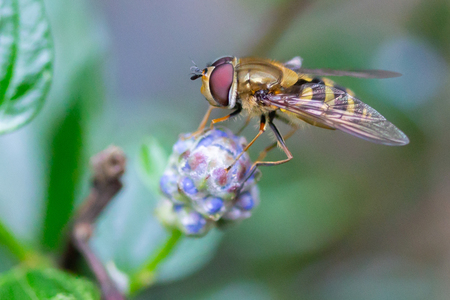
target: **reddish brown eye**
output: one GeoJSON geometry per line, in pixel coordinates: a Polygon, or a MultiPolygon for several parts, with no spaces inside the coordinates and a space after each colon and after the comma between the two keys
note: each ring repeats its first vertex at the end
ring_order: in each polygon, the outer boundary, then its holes
{"type": "Polygon", "coordinates": [[[226,56],[219,58],[214,61],[211,65],[211,66],[215,66],[216,67],[223,64],[231,62],[233,59],[233,57],[229,56],[226,56]]]}
{"type": "Polygon", "coordinates": [[[213,70],[210,76],[210,87],[211,93],[214,99],[219,104],[223,106],[228,106],[229,102],[228,95],[229,97],[229,91],[231,87],[233,81],[234,71],[233,66],[227,63],[218,66],[213,70]]]}

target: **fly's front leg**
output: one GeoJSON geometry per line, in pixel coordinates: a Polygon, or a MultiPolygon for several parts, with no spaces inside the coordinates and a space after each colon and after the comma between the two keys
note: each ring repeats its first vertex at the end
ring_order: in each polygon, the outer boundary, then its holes
{"type": "MultiPolygon", "coordinates": [[[[197,130],[188,137],[188,138],[195,137],[202,133],[204,130],[211,114],[212,110],[216,108],[217,107],[211,106],[210,105],[200,124],[197,130]]],[[[234,111],[229,115],[221,118],[215,119],[214,118],[211,122],[210,128],[212,129],[214,124],[217,123],[222,122],[238,114],[242,111],[242,106],[238,105],[235,111],[234,111]]]]}
{"type": "Polygon", "coordinates": [[[237,103],[236,107],[235,111],[234,111],[230,114],[224,117],[219,118],[215,119],[212,120],[210,126],[211,130],[213,128],[214,124],[225,121],[229,119],[234,116],[238,115],[242,110],[242,106],[238,104],[237,103]]]}
{"type": "Polygon", "coordinates": [[[199,135],[202,133],[210,116],[213,109],[217,107],[209,106],[209,107],[202,120],[197,130],[191,134],[187,137],[184,139],[187,139],[198,136],[199,135]]]}
{"type": "Polygon", "coordinates": [[[229,171],[239,159],[250,147],[259,137],[261,134],[265,132],[266,128],[266,119],[265,115],[261,115],[260,126],[258,134],[253,138],[253,139],[243,150],[236,158],[232,164],[227,168],[226,167],[226,171],[229,171]]]}
{"type": "Polygon", "coordinates": [[[200,132],[204,129],[209,118],[212,111],[215,107],[211,106],[210,105],[200,124],[196,132],[200,132]]]}

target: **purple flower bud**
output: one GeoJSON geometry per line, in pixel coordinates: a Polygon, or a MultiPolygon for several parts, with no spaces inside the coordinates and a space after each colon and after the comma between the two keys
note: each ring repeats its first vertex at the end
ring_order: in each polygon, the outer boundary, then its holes
{"type": "Polygon", "coordinates": [[[179,154],[181,154],[185,152],[191,146],[193,142],[193,139],[186,139],[181,138],[175,143],[173,147],[173,151],[179,154]]]}
{"type": "Polygon", "coordinates": [[[217,197],[209,197],[211,198],[207,198],[205,202],[205,207],[208,213],[212,214],[216,214],[217,213],[222,209],[223,205],[223,201],[221,198],[217,197]]]}
{"type": "Polygon", "coordinates": [[[173,210],[176,212],[180,212],[184,207],[184,205],[176,204],[177,205],[173,205],[173,210]]]}
{"type": "Polygon", "coordinates": [[[182,190],[186,193],[192,195],[197,193],[198,191],[192,179],[187,177],[186,177],[182,179],[181,184],[182,190]]]}
{"type": "Polygon", "coordinates": [[[173,147],[173,152],[169,160],[169,164],[160,182],[161,190],[167,198],[164,202],[170,201],[163,214],[158,212],[159,219],[167,226],[174,226],[183,231],[186,235],[199,236],[205,234],[213,225],[219,225],[222,219],[228,223],[233,223],[251,216],[251,211],[259,202],[258,190],[256,183],[258,176],[252,175],[246,182],[247,174],[252,165],[248,154],[244,153],[236,163],[235,160],[247,143],[245,138],[237,136],[227,129],[214,129],[205,131],[202,135],[194,137],[189,134],[184,135],[173,147]],[[226,169],[233,164],[229,171],[226,169]],[[166,211],[172,211],[171,215],[166,211]]]}
{"type": "Polygon", "coordinates": [[[206,147],[210,145],[214,142],[215,137],[212,135],[208,135],[210,136],[207,136],[203,138],[198,142],[197,147],[203,146],[206,147]]]}
{"type": "MultiPolygon", "coordinates": [[[[224,138],[228,138],[229,136],[226,131],[217,129],[215,129],[214,131],[213,129],[212,135],[216,137],[217,138],[223,137],[224,138]]],[[[234,134],[231,135],[234,136],[234,134]]]]}
{"type": "Polygon", "coordinates": [[[183,167],[182,166],[182,171],[187,172],[190,170],[191,170],[191,168],[188,162],[186,161],[183,167]]]}
{"type": "Polygon", "coordinates": [[[163,175],[160,180],[160,186],[161,190],[165,195],[169,197],[174,193],[177,191],[177,183],[178,177],[169,170],[163,174],[163,175]]]}
{"type": "Polygon", "coordinates": [[[196,235],[202,233],[205,227],[207,222],[206,221],[202,216],[202,215],[196,212],[190,212],[190,213],[184,216],[181,220],[181,222],[185,229],[187,235],[196,235]]]}
{"type": "Polygon", "coordinates": [[[238,198],[236,202],[236,206],[243,209],[244,210],[248,211],[252,209],[254,205],[254,202],[252,197],[250,193],[248,192],[244,192],[246,193],[242,193],[238,198]]]}

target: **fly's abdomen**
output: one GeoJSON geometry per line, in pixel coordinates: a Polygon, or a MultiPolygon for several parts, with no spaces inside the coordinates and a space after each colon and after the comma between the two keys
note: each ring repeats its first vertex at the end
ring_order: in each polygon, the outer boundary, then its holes
{"type": "Polygon", "coordinates": [[[336,110],[343,111],[350,114],[355,113],[355,100],[353,91],[337,84],[333,81],[327,78],[315,77],[310,77],[302,75],[300,80],[296,83],[297,91],[297,97],[303,101],[312,100],[311,105],[315,107],[318,106],[322,106],[320,110],[324,114],[331,107],[336,110]]]}
{"type": "MultiPolygon", "coordinates": [[[[353,97],[355,96],[355,93],[351,90],[335,83],[333,80],[327,78],[317,77],[311,77],[307,75],[301,75],[300,74],[299,79],[295,85],[297,86],[301,86],[306,83],[315,83],[322,84],[328,87],[334,88],[348,94],[349,95],[353,97]]],[[[319,94],[324,93],[318,91],[317,93],[319,94]]],[[[314,96],[313,99],[317,99],[314,96]]]]}

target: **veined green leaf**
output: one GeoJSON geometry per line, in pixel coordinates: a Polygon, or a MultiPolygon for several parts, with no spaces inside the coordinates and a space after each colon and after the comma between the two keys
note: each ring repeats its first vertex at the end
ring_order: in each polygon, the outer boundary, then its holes
{"type": "Polygon", "coordinates": [[[100,300],[100,294],[96,287],[86,279],[78,278],[55,269],[27,269],[17,268],[6,273],[0,277],[0,299],[40,300],[100,300]]]}
{"type": "Polygon", "coordinates": [[[42,106],[51,83],[53,66],[53,45],[48,22],[45,13],[43,0],[1,0],[0,5],[0,134],[9,132],[22,126],[27,123],[38,113],[42,106]]]}

